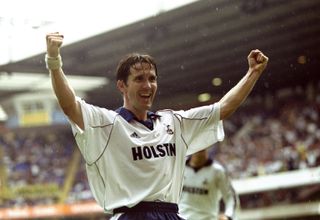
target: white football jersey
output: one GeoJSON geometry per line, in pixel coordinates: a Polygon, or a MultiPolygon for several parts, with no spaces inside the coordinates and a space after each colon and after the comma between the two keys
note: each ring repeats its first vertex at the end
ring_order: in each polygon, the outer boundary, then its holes
{"type": "Polygon", "coordinates": [[[198,170],[196,170],[188,165],[186,166],[184,176],[184,184],[179,206],[179,212],[182,217],[189,220],[217,220],[219,212],[221,198],[223,198],[225,206],[225,214],[230,217],[234,217],[237,201],[237,197],[225,172],[225,169],[219,164],[215,162],[213,164],[212,160],[208,160],[208,163],[203,167],[198,170]]]}
{"type": "Polygon", "coordinates": [[[182,188],[183,174],[186,156],[210,146],[217,141],[222,141],[224,137],[222,122],[220,118],[220,106],[217,104],[191,109],[187,111],[179,111],[165,110],[156,112],[160,117],[153,121],[155,129],[151,130],[139,122],[133,120],[129,122],[114,111],[88,104],[79,98],[77,99],[81,106],[84,123],[84,130],[80,129],[77,125],[70,121],[77,144],[86,162],[87,175],[91,190],[98,204],[102,206],[107,213],[112,213],[113,209],[125,206],[131,207],[142,201],[160,201],[178,203],[182,188]]]}

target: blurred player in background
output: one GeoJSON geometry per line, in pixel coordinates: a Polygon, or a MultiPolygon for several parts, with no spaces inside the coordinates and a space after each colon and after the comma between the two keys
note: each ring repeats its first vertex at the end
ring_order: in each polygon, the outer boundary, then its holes
{"type": "MultiPolygon", "coordinates": [[[[91,105],[75,95],[75,93],[62,69],[62,59],[60,55],[60,49],[64,37],[59,33],[51,33],[46,36],[47,48],[47,53],[45,58],[46,66],[50,72],[53,89],[60,105],[70,122],[78,146],[85,160],[89,184],[94,197],[100,206],[108,213],[113,213],[112,219],[131,220],[181,219],[178,213],[178,204],[182,186],[186,155],[192,154],[223,140],[224,136],[222,121],[233,113],[246,98],[261,75],[267,64],[268,58],[259,50],[252,50],[248,57],[248,71],[236,86],[231,89],[219,102],[185,111],[162,110],[155,112],[150,111],[157,89],[157,66],[153,58],[149,55],[131,54],[122,59],[118,65],[116,79],[117,86],[123,97],[123,106],[116,110],[112,110],[91,105]]],[[[105,98],[113,99],[107,93],[105,98]]]]}
{"type": "Polygon", "coordinates": [[[184,175],[184,184],[181,199],[179,203],[179,210],[182,217],[191,220],[235,220],[236,209],[238,206],[238,198],[232,186],[229,178],[223,166],[216,161],[213,161],[209,156],[207,150],[202,150],[192,155],[188,158],[184,175]],[[224,212],[220,213],[221,198],[223,200],[224,208],[224,212]]]}

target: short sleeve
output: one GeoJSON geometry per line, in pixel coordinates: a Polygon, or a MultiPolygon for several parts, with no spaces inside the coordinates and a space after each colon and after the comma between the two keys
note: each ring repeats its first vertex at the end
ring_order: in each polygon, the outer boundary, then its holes
{"type": "Polygon", "coordinates": [[[220,106],[218,102],[214,104],[195,108],[185,111],[180,111],[178,114],[180,118],[181,124],[182,137],[187,145],[187,155],[189,155],[211,146],[215,143],[224,139],[223,123],[220,119],[220,106]]]}
{"type": "Polygon", "coordinates": [[[102,153],[106,146],[111,134],[113,126],[114,120],[117,114],[116,112],[95,106],[87,103],[83,100],[77,97],[77,101],[80,103],[81,107],[82,115],[84,123],[84,130],[80,129],[73,121],[69,120],[78,146],[87,163],[90,164],[94,162],[102,153]]]}

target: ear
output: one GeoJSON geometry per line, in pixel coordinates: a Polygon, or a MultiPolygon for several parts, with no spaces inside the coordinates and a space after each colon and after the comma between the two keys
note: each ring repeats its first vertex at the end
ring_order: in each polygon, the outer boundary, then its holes
{"type": "Polygon", "coordinates": [[[126,90],[126,86],[123,80],[118,80],[117,83],[117,87],[122,94],[124,94],[125,90],[126,90]]]}

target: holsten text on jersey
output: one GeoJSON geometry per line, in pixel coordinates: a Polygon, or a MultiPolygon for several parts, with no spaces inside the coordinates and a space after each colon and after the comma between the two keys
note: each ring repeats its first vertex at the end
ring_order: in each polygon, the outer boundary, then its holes
{"type": "Polygon", "coordinates": [[[165,143],[163,144],[159,144],[155,146],[142,146],[132,147],[132,156],[133,160],[138,160],[155,158],[169,156],[176,156],[176,147],[174,143],[165,143]]]}

